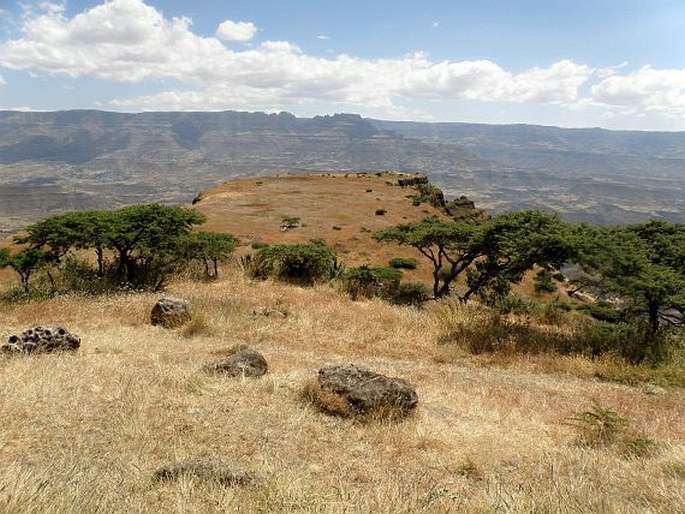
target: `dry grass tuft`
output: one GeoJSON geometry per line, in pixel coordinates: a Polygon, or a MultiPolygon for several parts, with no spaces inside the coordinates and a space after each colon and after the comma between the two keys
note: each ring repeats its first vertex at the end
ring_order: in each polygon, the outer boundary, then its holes
{"type": "Polygon", "coordinates": [[[302,388],[301,399],[306,403],[313,406],[320,411],[327,414],[348,418],[358,415],[348,402],[341,396],[321,387],[318,380],[314,378],[307,380],[302,388]]]}
{"type": "Polygon", "coordinates": [[[199,314],[195,314],[190,322],[184,325],[181,331],[182,335],[187,338],[202,337],[209,337],[215,334],[215,330],[208,323],[205,315],[201,313],[199,314]]]}

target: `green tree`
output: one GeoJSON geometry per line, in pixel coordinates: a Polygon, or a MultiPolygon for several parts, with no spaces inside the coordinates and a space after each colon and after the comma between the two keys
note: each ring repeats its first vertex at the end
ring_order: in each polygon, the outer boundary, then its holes
{"type": "MultiPolygon", "coordinates": [[[[662,353],[662,338],[658,336],[661,326],[672,324],[681,324],[685,311],[685,225],[658,221],[621,227],[603,227],[579,226],[581,249],[578,255],[579,264],[587,274],[582,281],[603,296],[615,296],[620,309],[632,316],[645,319],[645,330],[644,350],[650,349],[656,358],[662,353]]],[[[637,361],[645,357],[644,353],[637,356],[637,361]]]]}
{"type": "Polygon", "coordinates": [[[558,270],[570,259],[575,256],[576,246],[568,226],[559,220],[558,216],[537,211],[521,211],[501,214],[482,224],[474,234],[472,246],[479,256],[467,273],[468,289],[461,298],[466,301],[474,294],[494,293],[497,297],[509,291],[509,284],[519,282],[527,271],[536,266],[549,271],[558,270]]]}
{"type": "Polygon", "coordinates": [[[463,221],[446,221],[432,218],[415,223],[400,225],[374,233],[374,239],[383,242],[393,242],[414,247],[431,262],[433,269],[433,294],[437,298],[448,294],[454,281],[465,272],[467,276],[467,289],[460,299],[468,301],[474,293],[482,294],[488,291],[502,294],[507,291],[510,283],[520,281],[526,271],[536,265],[546,269],[558,269],[573,253],[573,245],[569,237],[567,226],[559,220],[557,216],[536,211],[525,211],[501,214],[477,226],[463,221]]]}
{"type": "Polygon", "coordinates": [[[163,282],[171,268],[180,261],[178,251],[181,238],[187,237],[193,225],[202,224],[206,218],[197,211],[182,207],[150,204],[125,207],[113,212],[107,217],[108,221],[104,245],[115,253],[118,274],[121,280],[133,285],[146,285],[158,288],[162,286],[163,282]]]}
{"type": "Polygon", "coordinates": [[[26,235],[15,238],[18,243],[27,243],[34,247],[41,248],[52,256],[55,262],[59,262],[70,250],[94,249],[96,253],[98,266],[98,276],[102,277],[104,273],[104,252],[107,245],[113,213],[102,211],[87,211],[83,212],[73,212],[47,218],[28,227],[26,235]]]}
{"type": "Polygon", "coordinates": [[[408,224],[402,224],[379,231],[373,234],[374,239],[380,242],[393,242],[401,245],[412,246],[431,262],[433,269],[433,294],[437,298],[448,294],[454,280],[470,266],[479,255],[478,250],[471,244],[478,227],[467,223],[441,220],[436,218],[427,218],[421,221],[408,224]]]}
{"type": "Polygon", "coordinates": [[[22,286],[26,294],[30,294],[30,279],[33,272],[53,262],[52,256],[39,248],[27,247],[16,253],[12,253],[7,249],[0,250],[0,268],[10,267],[19,275],[22,286]]]}
{"type": "MultiPolygon", "coordinates": [[[[203,214],[194,210],[181,207],[151,204],[132,206],[113,211],[97,211],[69,213],[48,218],[29,227],[25,236],[17,238],[17,242],[26,243],[34,250],[43,252],[53,262],[59,262],[69,251],[81,249],[95,249],[98,262],[98,277],[105,276],[105,252],[110,251],[114,256],[115,266],[112,278],[121,283],[137,286],[160,288],[171,271],[184,262],[182,239],[189,237],[192,226],[205,222],[203,214]]],[[[220,259],[226,249],[219,247],[219,237],[211,241],[205,240],[197,246],[207,257],[220,259]]],[[[234,244],[230,241],[223,241],[223,245],[234,244]]]]}
{"type": "Polygon", "coordinates": [[[206,277],[218,278],[218,262],[226,259],[235,249],[238,243],[238,239],[231,234],[211,232],[193,232],[181,240],[181,251],[185,259],[190,260],[201,260],[204,264],[206,277]]]}

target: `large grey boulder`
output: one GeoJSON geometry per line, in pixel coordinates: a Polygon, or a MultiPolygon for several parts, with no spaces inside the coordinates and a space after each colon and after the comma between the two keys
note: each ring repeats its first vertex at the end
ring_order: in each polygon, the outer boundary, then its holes
{"type": "Polygon", "coordinates": [[[190,459],[159,468],[154,475],[155,480],[160,481],[177,480],[183,477],[193,478],[201,480],[214,481],[226,486],[254,486],[259,483],[259,479],[255,474],[239,470],[219,460],[213,459],[190,459]]]}
{"type": "Polygon", "coordinates": [[[161,299],[153,306],[150,317],[151,324],[161,326],[165,328],[177,328],[191,321],[192,317],[191,307],[188,301],[175,298],[168,297],[161,299]]]}
{"type": "Polygon", "coordinates": [[[349,408],[349,412],[360,414],[371,414],[377,412],[381,413],[386,412],[402,416],[411,412],[418,405],[418,396],[414,388],[406,380],[386,376],[365,368],[353,365],[332,365],[320,369],[318,373],[317,386],[324,396],[328,395],[328,403],[331,397],[339,400],[332,403],[336,406],[335,410],[340,411],[339,406],[340,399],[349,408]]]}
{"type": "Polygon", "coordinates": [[[10,335],[8,343],[0,347],[0,351],[10,353],[49,353],[63,351],[74,351],[78,349],[80,345],[80,338],[66,329],[60,326],[55,327],[47,326],[37,326],[26,330],[19,335],[10,335]]]}
{"type": "Polygon", "coordinates": [[[268,370],[268,364],[263,355],[256,351],[248,348],[244,348],[234,353],[228,357],[217,362],[209,364],[204,367],[206,371],[223,374],[234,377],[258,377],[264,375],[268,370]]]}

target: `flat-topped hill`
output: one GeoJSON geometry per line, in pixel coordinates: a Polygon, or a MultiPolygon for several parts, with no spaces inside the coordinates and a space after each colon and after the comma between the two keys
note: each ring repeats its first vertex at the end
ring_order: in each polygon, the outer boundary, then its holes
{"type": "Polygon", "coordinates": [[[387,172],[383,173],[358,173],[307,175],[282,175],[230,180],[199,194],[193,206],[207,216],[207,221],[200,229],[209,231],[228,232],[238,236],[244,245],[305,242],[314,239],[324,239],[348,266],[368,263],[385,264],[390,258],[405,255],[416,256],[413,249],[400,249],[393,245],[381,245],[372,239],[373,232],[390,226],[420,220],[427,216],[448,217],[445,213],[429,203],[416,201],[417,189],[411,185],[401,186],[399,181],[422,176],[398,173],[387,172]]]}

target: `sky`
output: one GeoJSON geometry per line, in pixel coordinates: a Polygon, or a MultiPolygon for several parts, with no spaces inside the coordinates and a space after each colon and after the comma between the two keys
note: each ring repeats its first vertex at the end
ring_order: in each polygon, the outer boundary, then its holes
{"type": "Polygon", "coordinates": [[[0,0],[0,110],[32,110],[95,109],[130,112],[151,111],[288,111],[302,117],[347,112],[380,119],[490,123],[514,123],[638,130],[685,131],[685,0],[225,0],[65,0],[61,2],[0,0]]]}

